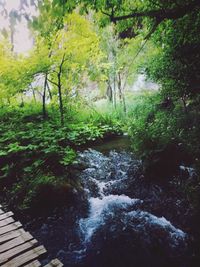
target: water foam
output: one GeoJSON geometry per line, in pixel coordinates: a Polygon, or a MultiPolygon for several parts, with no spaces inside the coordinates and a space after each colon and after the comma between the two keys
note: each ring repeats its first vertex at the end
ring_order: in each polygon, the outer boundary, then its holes
{"type": "Polygon", "coordinates": [[[138,203],[141,203],[141,200],[137,199],[132,199],[125,195],[108,195],[110,196],[105,196],[102,198],[90,198],[89,202],[90,204],[90,209],[88,218],[81,219],[79,222],[80,227],[81,231],[84,236],[85,241],[89,241],[94,233],[99,227],[105,223],[105,214],[107,215],[113,213],[113,210],[118,208],[122,209],[126,209],[138,203]]]}
{"type": "Polygon", "coordinates": [[[138,228],[143,228],[144,230],[148,228],[149,226],[153,228],[157,227],[168,233],[169,237],[170,237],[172,242],[171,245],[174,246],[178,245],[179,243],[179,241],[183,241],[186,239],[187,235],[187,234],[182,231],[181,229],[177,228],[169,221],[164,217],[158,217],[148,212],[139,210],[135,210],[135,211],[128,212],[127,216],[132,219],[136,219],[137,221],[136,223],[135,220],[133,225],[132,223],[132,227],[137,229],[138,228]]]}

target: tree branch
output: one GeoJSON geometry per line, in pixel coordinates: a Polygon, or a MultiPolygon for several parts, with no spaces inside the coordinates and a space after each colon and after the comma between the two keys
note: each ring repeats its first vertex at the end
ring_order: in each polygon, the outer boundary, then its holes
{"type": "Polygon", "coordinates": [[[53,81],[48,78],[47,81],[57,86],[58,88],[58,84],[57,83],[53,81]]]}
{"type": "Polygon", "coordinates": [[[147,40],[145,41],[149,40],[152,35],[156,30],[159,25],[162,21],[160,21],[156,20],[156,21],[149,33],[145,36],[144,40],[147,40]]]}
{"type": "Polygon", "coordinates": [[[191,13],[193,11],[197,8],[199,9],[200,7],[200,1],[198,0],[193,0],[192,2],[188,4],[181,7],[179,6],[175,8],[167,9],[152,10],[148,11],[138,12],[134,12],[127,15],[120,16],[116,16],[116,17],[111,14],[109,15],[112,22],[115,22],[123,20],[135,18],[144,17],[156,18],[157,20],[161,22],[166,19],[177,19],[182,17],[187,14],[191,13]]]}

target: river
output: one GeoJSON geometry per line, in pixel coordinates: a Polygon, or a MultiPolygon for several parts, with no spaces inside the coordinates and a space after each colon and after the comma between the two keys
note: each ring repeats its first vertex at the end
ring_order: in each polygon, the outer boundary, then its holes
{"type": "Polygon", "coordinates": [[[98,145],[80,152],[78,157],[78,161],[83,167],[79,174],[79,178],[84,189],[84,197],[79,205],[49,217],[42,224],[32,231],[35,237],[45,245],[49,252],[48,258],[58,257],[67,267],[188,267],[192,267],[192,255],[190,231],[188,228],[190,218],[187,216],[190,207],[188,203],[181,194],[177,193],[175,185],[172,183],[167,186],[158,185],[145,181],[142,172],[142,164],[130,151],[130,143],[126,137],[120,138],[102,145],[98,145]]]}

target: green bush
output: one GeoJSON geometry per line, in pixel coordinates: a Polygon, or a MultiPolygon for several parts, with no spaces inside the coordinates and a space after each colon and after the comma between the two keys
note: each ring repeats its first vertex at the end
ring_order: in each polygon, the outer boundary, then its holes
{"type": "MultiPolygon", "coordinates": [[[[1,125],[0,132],[0,187],[3,200],[8,201],[10,205],[18,209],[27,209],[35,205],[41,197],[41,192],[49,198],[51,198],[50,194],[44,193],[49,191],[53,194],[54,199],[58,198],[58,192],[72,188],[77,186],[77,181],[72,181],[70,174],[71,165],[76,161],[76,150],[81,146],[99,139],[102,139],[110,135],[116,135],[121,133],[121,128],[119,123],[110,117],[102,116],[99,114],[89,114],[82,118],[82,122],[73,109],[68,110],[65,117],[65,122],[64,126],[60,126],[59,115],[49,106],[48,113],[48,118],[44,120],[41,113],[41,107],[31,105],[26,105],[22,108],[16,107],[9,108],[5,107],[1,109],[0,116],[1,125]],[[71,119],[67,121],[70,116],[71,119]]],[[[50,205],[55,206],[51,202],[50,205]]]]}
{"type": "Polygon", "coordinates": [[[140,156],[144,155],[163,148],[168,144],[172,143],[181,144],[184,146],[185,150],[192,154],[193,156],[198,158],[200,153],[200,148],[198,144],[198,137],[200,133],[200,127],[198,122],[200,118],[200,113],[196,112],[192,109],[185,111],[183,106],[180,101],[174,100],[173,105],[169,108],[163,108],[162,104],[164,100],[159,93],[153,93],[149,95],[142,95],[138,96],[135,100],[132,108],[129,114],[128,130],[132,138],[132,142],[133,148],[140,156]]]}

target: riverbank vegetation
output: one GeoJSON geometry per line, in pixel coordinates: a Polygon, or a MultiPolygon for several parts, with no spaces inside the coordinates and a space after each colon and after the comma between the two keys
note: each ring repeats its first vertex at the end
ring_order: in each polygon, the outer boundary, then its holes
{"type": "Polygon", "coordinates": [[[115,121],[112,117],[102,117],[102,115],[89,113],[90,115],[84,115],[74,109],[64,113],[65,117],[64,125],[60,126],[60,121],[59,112],[54,109],[48,109],[48,117],[44,121],[41,109],[41,105],[26,105],[23,107],[3,108],[1,112],[1,137],[0,142],[1,152],[0,156],[1,160],[1,194],[11,206],[21,210],[34,209],[38,209],[39,206],[42,211],[42,206],[51,208],[64,203],[68,205],[73,197],[73,192],[82,189],[77,181],[71,172],[71,166],[76,163],[76,151],[88,146],[97,140],[105,139],[122,133],[120,122],[115,121]]]}
{"type": "MultiPolygon", "coordinates": [[[[41,1],[37,1],[22,1],[21,6],[15,13],[6,11],[6,0],[1,3],[2,16],[9,20],[9,28],[1,28],[0,49],[0,119],[1,123],[0,150],[0,180],[1,198],[16,209],[25,210],[39,206],[45,202],[54,207],[70,201],[74,192],[82,189],[77,178],[73,178],[72,166],[76,163],[76,154],[83,146],[87,147],[93,142],[128,132],[131,138],[132,149],[144,162],[144,173],[148,179],[155,180],[170,179],[181,165],[194,167],[199,173],[200,151],[199,141],[200,131],[199,121],[200,117],[199,109],[200,57],[200,6],[197,0],[179,1],[146,0],[142,1],[84,1],[41,1]],[[31,50],[24,54],[16,53],[14,38],[17,21],[25,17],[28,21],[28,25],[34,41],[31,50]],[[143,90],[135,90],[137,76],[142,75],[154,83],[154,90],[148,88],[148,83],[143,84],[143,90]],[[38,10],[37,16],[26,13],[27,8],[32,5],[38,10]]],[[[188,189],[194,196],[195,207],[199,207],[199,180],[188,189]]]]}

